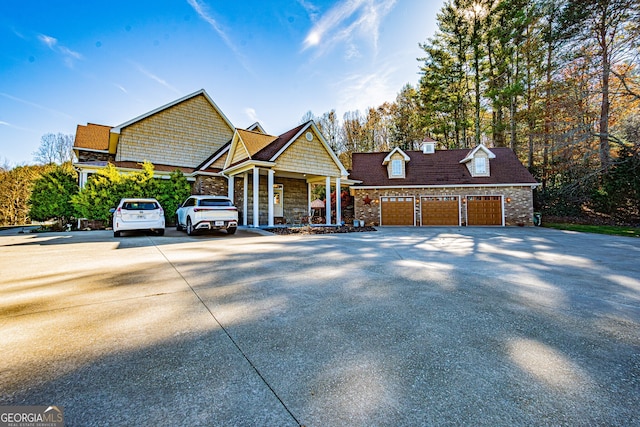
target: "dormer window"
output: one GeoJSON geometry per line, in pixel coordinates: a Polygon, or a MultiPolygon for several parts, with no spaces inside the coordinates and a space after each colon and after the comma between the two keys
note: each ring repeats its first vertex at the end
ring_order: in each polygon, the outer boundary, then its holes
{"type": "Polygon", "coordinates": [[[383,163],[387,168],[388,176],[389,179],[401,179],[406,177],[406,164],[410,160],[409,156],[400,149],[401,148],[396,147],[384,158],[383,163]]]}
{"type": "Polygon", "coordinates": [[[391,162],[391,175],[395,177],[399,177],[403,175],[403,161],[400,159],[393,159],[391,162]]]}
{"type": "Polygon", "coordinates": [[[435,152],[435,142],[423,142],[422,147],[422,152],[425,154],[434,154],[435,152]]]}
{"type": "Polygon", "coordinates": [[[472,177],[490,177],[490,159],[493,159],[497,156],[482,144],[479,145],[468,153],[467,156],[460,161],[461,164],[465,164],[472,177]]]}
{"type": "Polygon", "coordinates": [[[487,174],[487,160],[489,160],[485,157],[477,157],[475,158],[474,159],[474,171],[476,175],[483,175],[487,174]]]}

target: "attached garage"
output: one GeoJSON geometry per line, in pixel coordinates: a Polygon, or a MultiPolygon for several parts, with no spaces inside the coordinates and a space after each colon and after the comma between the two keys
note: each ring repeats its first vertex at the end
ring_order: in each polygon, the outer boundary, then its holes
{"type": "Polygon", "coordinates": [[[502,196],[467,196],[467,225],[471,226],[488,225],[503,226],[502,196]]]}
{"type": "Polygon", "coordinates": [[[438,197],[421,197],[421,224],[424,226],[456,226],[460,225],[460,217],[459,196],[440,196],[438,197]]]}
{"type": "Polygon", "coordinates": [[[385,152],[352,154],[352,169],[348,179],[359,182],[351,186],[350,191],[354,199],[354,218],[373,225],[405,225],[455,227],[470,225],[475,226],[533,225],[533,190],[538,184],[535,179],[520,161],[513,150],[505,147],[489,148],[481,144],[472,149],[437,149],[438,143],[426,136],[420,150],[403,150],[397,147],[385,152]]]}
{"type": "Polygon", "coordinates": [[[414,197],[381,197],[380,203],[381,213],[380,225],[400,225],[411,226],[415,225],[414,216],[415,218],[414,207],[414,197]]]}

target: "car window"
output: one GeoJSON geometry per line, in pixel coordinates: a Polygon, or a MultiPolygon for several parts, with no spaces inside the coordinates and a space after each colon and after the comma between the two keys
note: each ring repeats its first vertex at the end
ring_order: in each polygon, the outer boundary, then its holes
{"type": "Polygon", "coordinates": [[[152,210],[157,209],[157,204],[154,202],[125,202],[122,208],[126,210],[152,210]]]}
{"type": "Polygon", "coordinates": [[[232,206],[232,205],[231,201],[222,199],[201,199],[199,203],[200,206],[232,206]]]}

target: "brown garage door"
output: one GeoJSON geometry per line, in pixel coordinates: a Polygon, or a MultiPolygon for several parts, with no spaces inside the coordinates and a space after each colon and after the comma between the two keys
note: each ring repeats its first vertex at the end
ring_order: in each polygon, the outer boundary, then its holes
{"type": "Polygon", "coordinates": [[[381,197],[381,225],[407,225],[414,226],[414,201],[413,197],[381,197]]]}
{"type": "Polygon", "coordinates": [[[467,224],[471,226],[474,225],[503,225],[502,203],[501,196],[467,196],[467,224]]]}
{"type": "Polygon", "coordinates": [[[443,196],[441,197],[421,197],[421,224],[424,226],[455,226],[459,225],[459,196],[443,196]]]}

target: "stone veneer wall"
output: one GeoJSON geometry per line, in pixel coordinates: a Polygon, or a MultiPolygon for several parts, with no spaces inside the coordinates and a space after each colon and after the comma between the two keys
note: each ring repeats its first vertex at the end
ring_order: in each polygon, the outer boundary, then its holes
{"type": "Polygon", "coordinates": [[[103,161],[106,162],[115,162],[115,156],[111,154],[103,152],[99,152],[78,150],[78,162],[82,163],[83,162],[103,161]]]}
{"type": "Polygon", "coordinates": [[[192,194],[203,195],[211,195],[228,196],[228,181],[226,177],[210,176],[198,176],[192,187],[192,194]]]}
{"type": "MultiPolygon", "coordinates": [[[[283,199],[284,215],[289,224],[295,219],[294,208],[302,209],[306,211],[308,205],[307,184],[305,180],[278,177],[277,174],[274,178],[274,184],[283,184],[283,199]]],[[[259,204],[260,208],[259,217],[260,225],[268,225],[268,207],[267,203],[268,199],[267,176],[260,176],[259,204]]],[[[234,203],[238,208],[240,221],[242,224],[243,212],[243,177],[240,175],[235,177],[235,198],[234,203]]],[[[248,222],[252,225],[253,217],[253,176],[249,173],[248,184],[248,222]]]]}
{"type": "MultiPolygon", "coordinates": [[[[533,226],[533,195],[530,187],[511,187],[455,187],[439,189],[416,189],[412,188],[404,189],[381,189],[369,190],[359,189],[355,191],[354,201],[355,219],[365,220],[366,225],[379,225],[380,217],[380,206],[379,202],[381,196],[399,196],[410,197],[455,195],[462,197],[477,195],[504,195],[504,204],[505,226],[518,225],[533,226]],[[365,204],[363,200],[367,196],[372,200],[370,204],[365,204]],[[508,204],[506,198],[512,199],[508,204]]],[[[466,224],[466,204],[461,204],[461,211],[462,222],[466,224]]],[[[420,225],[420,204],[418,204],[415,211],[416,219],[416,224],[420,225]]]]}

